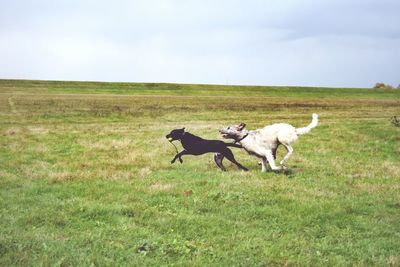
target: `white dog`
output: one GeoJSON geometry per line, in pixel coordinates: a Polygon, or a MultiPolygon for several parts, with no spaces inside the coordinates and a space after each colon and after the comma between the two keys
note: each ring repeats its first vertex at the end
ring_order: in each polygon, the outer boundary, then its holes
{"type": "Polygon", "coordinates": [[[302,135],[307,133],[318,124],[318,115],[314,113],[312,116],[312,122],[306,127],[300,128],[296,128],[289,124],[284,123],[280,123],[266,126],[266,127],[252,131],[249,131],[245,129],[246,124],[242,123],[238,125],[233,125],[226,128],[220,129],[220,132],[224,138],[230,138],[241,144],[244,149],[250,154],[255,156],[261,159],[262,172],[266,172],[267,161],[273,171],[285,169],[284,163],[289,159],[293,152],[292,144],[297,140],[299,135],[302,135]],[[280,167],[275,165],[277,147],[281,144],[286,147],[287,153],[280,163],[280,167]]]}

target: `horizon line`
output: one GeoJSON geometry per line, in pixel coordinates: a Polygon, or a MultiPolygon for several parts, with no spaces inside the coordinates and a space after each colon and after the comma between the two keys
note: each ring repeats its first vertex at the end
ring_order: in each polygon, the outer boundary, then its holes
{"type": "Polygon", "coordinates": [[[156,81],[158,82],[140,81],[116,81],[94,80],[70,80],[48,79],[42,79],[20,78],[0,78],[0,81],[25,81],[48,82],[69,82],[74,83],[72,82],[79,83],[110,83],[133,84],[164,84],[187,85],[212,86],[220,86],[243,87],[283,87],[306,88],[315,88],[338,89],[374,89],[371,87],[347,87],[325,86],[298,85],[268,85],[246,84],[233,84],[211,83],[199,83],[177,82],[164,82],[156,81]]]}

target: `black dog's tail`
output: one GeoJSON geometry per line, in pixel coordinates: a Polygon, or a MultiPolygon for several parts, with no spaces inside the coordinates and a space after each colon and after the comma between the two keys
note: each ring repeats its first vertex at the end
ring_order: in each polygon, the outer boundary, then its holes
{"type": "Polygon", "coordinates": [[[241,145],[233,143],[226,143],[225,142],[226,146],[230,147],[243,148],[241,145]]]}

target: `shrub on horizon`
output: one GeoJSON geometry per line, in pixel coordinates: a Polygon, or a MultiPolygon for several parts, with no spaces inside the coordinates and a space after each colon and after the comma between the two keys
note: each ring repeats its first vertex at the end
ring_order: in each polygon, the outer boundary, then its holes
{"type": "Polygon", "coordinates": [[[391,85],[380,82],[377,82],[373,88],[376,89],[380,89],[391,90],[395,88],[391,85]]]}

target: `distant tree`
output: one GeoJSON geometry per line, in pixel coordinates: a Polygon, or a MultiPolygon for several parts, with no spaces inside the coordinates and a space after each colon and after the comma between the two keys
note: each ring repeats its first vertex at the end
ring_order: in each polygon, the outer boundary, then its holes
{"type": "Polygon", "coordinates": [[[385,83],[379,82],[378,83],[377,82],[373,88],[377,89],[381,88],[385,88],[386,85],[384,84],[385,83]]]}
{"type": "Polygon", "coordinates": [[[378,82],[378,84],[377,82],[373,88],[376,89],[385,89],[390,90],[395,88],[391,85],[380,82],[378,82]]]}

